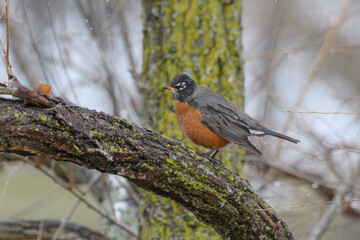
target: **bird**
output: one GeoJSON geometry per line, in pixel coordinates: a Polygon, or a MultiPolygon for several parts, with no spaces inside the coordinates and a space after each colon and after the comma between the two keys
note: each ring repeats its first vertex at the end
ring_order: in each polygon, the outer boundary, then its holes
{"type": "Polygon", "coordinates": [[[251,117],[230,101],[207,88],[199,85],[190,77],[186,74],[179,74],[172,79],[169,85],[162,87],[166,90],[170,90],[174,99],[174,105],[176,117],[183,135],[195,144],[211,150],[200,154],[214,158],[220,149],[231,143],[236,144],[258,155],[262,154],[248,139],[249,136],[260,136],[269,135],[295,143],[301,142],[291,137],[273,131],[263,126],[255,119],[251,117]]]}

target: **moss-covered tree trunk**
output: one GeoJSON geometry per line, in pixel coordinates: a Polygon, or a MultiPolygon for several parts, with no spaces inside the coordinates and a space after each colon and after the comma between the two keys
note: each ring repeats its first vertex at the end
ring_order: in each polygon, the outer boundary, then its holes
{"type": "MultiPolygon", "coordinates": [[[[152,128],[176,139],[184,140],[173,111],[172,96],[167,92],[161,91],[161,87],[168,84],[175,75],[186,72],[199,84],[206,86],[231,100],[241,108],[243,104],[243,64],[241,58],[241,0],[234,0],[196,1],[186,0],[182,1],[144,0],[144,53],[143,74],[146,78],[149,86],[144,92],[146,115],[152,128]]],[[[144,224],[141,233],[143,239],[218,239],[219,237],[213,230],[197,221],[194,216],[169,199],[164,199],[151,193],[145,193],[143,210],[144,224]]],[[[231,146],[221,153],[221,158],[226,166],[240,173],[241,166],[239,161],[242,151],[238,146],[231,146]]],[[[186,140],[188,146],[195,147],[186,140]]]]}

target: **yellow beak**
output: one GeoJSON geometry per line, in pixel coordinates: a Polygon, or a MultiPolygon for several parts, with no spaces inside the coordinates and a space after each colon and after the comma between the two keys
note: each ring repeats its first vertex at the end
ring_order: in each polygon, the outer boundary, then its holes
{"type": "Polygon", "coordinates": [[[178,91],[178,89],[176,88],[174,88],[170,86],[165,86],[162,88],[166,90],[170,90],[173,91],[171,90],[178,91]]]}

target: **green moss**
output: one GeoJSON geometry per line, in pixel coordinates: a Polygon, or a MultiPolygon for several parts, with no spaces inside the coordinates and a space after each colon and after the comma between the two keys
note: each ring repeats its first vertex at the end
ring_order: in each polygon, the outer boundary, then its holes
{"type": "Polygon", "coordinates": [[[105,133],[101,132],[98,131],[97,134],[101,137],[105,136],[105,133]]]}
{"type": "Polygon", "coordinates": [[[80,148],[75,144],[73,144],[73,148],[78,152],[81,152],[80,148]]]}
{"type": "Polygon", "coordinates": [[[47,120],[47,115],[45,115],[39,114],[39,118],[40,117],[42,121],[46,122],[48,119],[47,120]]]}
{"type": "Polygon", "coordinates": [[[118,152],[118,149],[116,147],[112,146],[110,146],[110,150],[113,152],[118,152]]]}
{"type": "Polygon", "coordinates": [[[19,119],[20,115],[20,114],[16,112],[17,113],[14,113],[15,118],[18,119],[19,119]]]}

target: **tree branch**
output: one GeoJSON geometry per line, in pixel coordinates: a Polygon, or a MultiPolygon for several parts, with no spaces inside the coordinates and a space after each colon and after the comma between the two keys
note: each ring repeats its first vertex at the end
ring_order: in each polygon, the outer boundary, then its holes
{"type": "MultiPolygon", "coordinates": [[[[19,239],[37,239],[50,240],[57,229],[61,223],[60,221],[20,221],[0,222],[0,239],[14,240],[19,239]]],[[[78,239],[99,240],[103,240],[104,238],[101,234],[92,230],[73,223],[69,223],[65,225],[62,235],[60,235],[61,239],[78,239]]]]}
{"type": "Polygon", "coordinates": [[[69,161],[93,169],[122,176],[140,187],[174,200],[193,213],[198,219],[214,228],[225,239],[293,239],[292,233],[288,230],[286,225],[259,195],[255,193],[247,181],[225,167],[218,161],[197,156],[194,151],[177,142],[148,129],[104,113],[91,110],[70,104],[59,98],[51,98],[41,93],[26,90],[18,91],[24,87],[17,81],[12,80],[2,85],[3,88],[11,88],[13,94],[26,101],[0,99],[0,151],[25,155],[36,155],[60,161],[69,161]]]}

